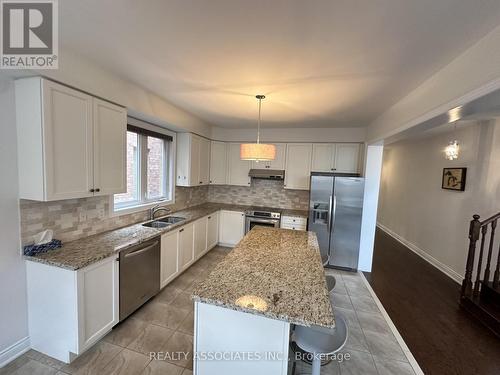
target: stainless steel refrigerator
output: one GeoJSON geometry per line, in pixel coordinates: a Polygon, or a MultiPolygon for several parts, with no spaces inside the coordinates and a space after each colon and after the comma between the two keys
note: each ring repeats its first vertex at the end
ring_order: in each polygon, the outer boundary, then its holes
{"type": "Polygon", "coordinates": [[[363,202],[364,186],[364,179],[353,174],[318,173],[314,172],[311,174],[309,220],[308,230],[316,232],[322,257],[328,256],[328,262],[327,266],[351,270],[356,270],[358,263],[363,202]]]}

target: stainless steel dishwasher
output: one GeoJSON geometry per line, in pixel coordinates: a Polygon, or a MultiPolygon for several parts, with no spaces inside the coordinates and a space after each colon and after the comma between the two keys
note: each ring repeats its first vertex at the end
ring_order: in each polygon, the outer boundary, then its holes
{"type": "Polygon", "coordinates": [[[119,271],[119,316],[121,321],[127,317],[160,291],[160,237],[156,238],[120,252],[119,259],[120,264],[119,271]]]}

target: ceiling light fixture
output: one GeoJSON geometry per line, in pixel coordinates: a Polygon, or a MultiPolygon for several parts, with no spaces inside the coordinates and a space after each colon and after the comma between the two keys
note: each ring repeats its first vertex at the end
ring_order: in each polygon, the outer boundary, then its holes
{"type": "Polygon", "coordinates": [[[275,159],[276,151],[276,147],[272,144],[268,144],[260,143],[260,135],[261,113],[261,103],[264,98],[265,100],[265,95],[255,95],[259,102],[257,133],[257,143],[249,143],[241,144],[240,149],[240,157],[242,160],[263,161],[269,161],[275,159]]]}
{"type": "Polygon", "coordinates": [[[456,140],[449,142],[448,146],[445,149],[446,160],[454,160],[458,159],[459,153],[459,145],[457,140],[456,140]]]}

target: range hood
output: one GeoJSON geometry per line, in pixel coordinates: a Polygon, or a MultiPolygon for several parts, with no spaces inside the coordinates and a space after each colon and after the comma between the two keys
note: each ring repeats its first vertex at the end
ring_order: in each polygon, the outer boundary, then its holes
{"type": "Polygon", "coordinates": [[[249,174],[251,178],[261,179],[278,180],[282,180],[284,179],[285,171],[283,170],[260,169],[250,169],[249,174]]]}

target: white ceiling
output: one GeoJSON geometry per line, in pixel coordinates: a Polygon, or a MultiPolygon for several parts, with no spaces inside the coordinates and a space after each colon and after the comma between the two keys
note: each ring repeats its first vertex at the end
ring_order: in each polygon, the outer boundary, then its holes
{"type": "Polygon", "coordinates": [[[258,106],[254,94],[263,93],[268,97],[263,104],[263,120],[266,127],[339,127],[366,126],[387,108],[470,46],[500,23],[500,1],[494,0],[270,0],[153,0],[141,1],[65,0],[59,2],[60,36],[63,45],[75,50],[104,67],[152,91],[212,124],[224,127],[255,127],[258,106]]]}

